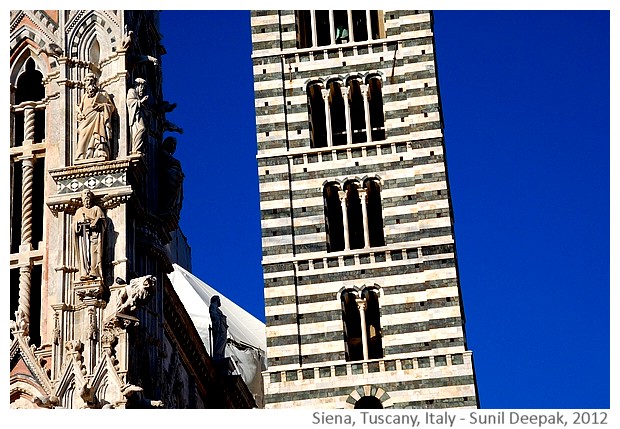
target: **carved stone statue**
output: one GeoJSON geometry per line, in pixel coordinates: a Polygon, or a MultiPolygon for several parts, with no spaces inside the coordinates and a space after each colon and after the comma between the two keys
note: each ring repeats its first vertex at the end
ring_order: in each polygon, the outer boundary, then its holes
{"type": "Polygon", "coordinates": [[[227,337],[227,318],[220,309],[221,303],[219,295],[213,295],[210,301],[209,311],[212,324],[213,342],[213,358],[218,359],[225,357],[225,349],[227,337]]]}
{"type": "Polygon", "coordinates": [[[146,128],[148,121],[149,110],[146,104],[149,96],[145,94],[146,82],[143,78],[135,78],[135,88],[130,88],[127,94],[126,103],[128,108],[129,122],[131,134],[131,153],[143,153],[143,149],[146,137],[146,128]]]}
{"type": "Polygon", "coordinates": [[[103,210],[98,206],[93,204],[94,194],[89,190],[82,191],[82,200],[83,206],[78,208],[73,218],[73,230],[76,237],[76,251],[79,267],[80,280],[86,280],[99,278],[103,278],[102,273],[103,245],[106,223],[106,219],[103,210]]]}
{"type": "Polygon", "coordinates": [[[168,136],[162,143],[161,158],[162,183],[160,200],[163,205],[162,209],[169,210],[178,217],[182,208],[183,194],[183,183],[185,175],[182,170],[180,162],[172,155],[176,152],[177,141],[175,137],[168,136]]]}
{"type": "Polygon", "coordinates": [[[124,288],[120,290],[118,298],[117,311],[119,313],[132,313],[140,306],[145,304],[150,298],[154,292],[157,279],[155,276],[149,275],[144,276],[132,279],[129,284],[126,284],[124,288]]]}
{"type": "Polygon", "coordinates": [[[104,91],[99,88],[97,84],[97,78],[94,74],[88,73],[85,79],[85,92],[80,102],[77,107],[77,118],[78,122],[77,135],[77,139],[76,160],[104,158],[105,160],[109,159],[110,153],[110,143],[112,139],[112,126],[111,122],[112,116],[116,109],[110,96],[104,91]]]}

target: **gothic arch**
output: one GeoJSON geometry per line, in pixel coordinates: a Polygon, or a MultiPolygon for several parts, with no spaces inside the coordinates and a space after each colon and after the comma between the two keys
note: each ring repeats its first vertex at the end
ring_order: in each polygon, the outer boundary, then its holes
{"type": "Polygon", "coordinates": [[[67,36],[68,56],[83,60],[89,60],[89,50],[93,41],[93,37],[96,37],[100,45],[100,59],[106,58],[113,53],[116,40],[116,32],[107,18],[101,15],[99,11],[92,11],[92,13],[85,14],[79,18],[72,30],[67,36]]]}
{"type": "Polygon", "coordinates": [[[33,60],[35,65],[35,69],[41,73],[44,77],[47,75],[48,65],[37,53],[37,45],[30,39],[24,39],[20,46],[12,56],[10,68],[10,83],[15,86],[19,78],[22,74],[26,72],[26,64],[30,58],[33,60]]]}
{"type": "Polygon", "coordinates": [[[346,400],[345,407],[349,409],[354,409],[356,404],[364,397],[375,397],[381,404],[382,408],[393,408],[393,400],[387,392],[382,387],[368,384],[358,387],[350,393],[346,400]]]}

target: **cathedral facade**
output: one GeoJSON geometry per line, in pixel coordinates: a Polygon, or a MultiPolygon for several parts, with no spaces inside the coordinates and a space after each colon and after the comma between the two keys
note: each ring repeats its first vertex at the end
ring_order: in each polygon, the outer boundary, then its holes
{"type": "Polygon", "coordinates": [[[258,169],[259,175],[268,365],[264,374],[265,408],[475,408],[479,405],[471,350],[467,347],[463,306],[461,298],[436,65],[431,11],[350,11],[266,10],[251,12],[258,169]]]}
{"type": "Polygon", "coordinates": [[[176,264],[191,270],[191,251],[178,225],[183,198],[183,169],[174,155],[180,128],[165,118],[176,105],[166,100],[162,91],[161,62],[165,52],[159,31],[159,12],[108,10],[13,10],[10,16],[10,227],[10,304],[11,308],[10,387],[11,408],[251,408],[257,405],[241,378],[215,365],[167,276],[176,264]]]}

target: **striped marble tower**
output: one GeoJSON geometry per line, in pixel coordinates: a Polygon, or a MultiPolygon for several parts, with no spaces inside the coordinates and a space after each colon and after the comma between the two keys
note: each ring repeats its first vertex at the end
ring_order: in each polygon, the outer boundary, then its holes
{"type": "Polygon", "coordinates": [[[431,16],[430,11],[253,11],[251,20],[263,258],[268,354],[268,370],[264,373],[266,408],[419,408],[478,407],[478,399],[471,352],[467,347],[457,266],[451,203],[447,175],[431,16]]]}

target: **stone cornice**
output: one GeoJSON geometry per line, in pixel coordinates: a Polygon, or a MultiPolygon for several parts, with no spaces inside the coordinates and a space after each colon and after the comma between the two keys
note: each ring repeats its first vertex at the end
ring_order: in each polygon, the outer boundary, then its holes
{"type": "Polygon", "coordinates": [[[121,159],[117,160],[70,166],[48,170],[53,179],[57,182],[60,180],[98,175],[110,174],[119,172],[126,171],[132,163],[132,159],[121,159]]]}

